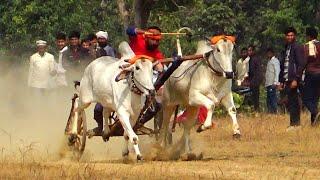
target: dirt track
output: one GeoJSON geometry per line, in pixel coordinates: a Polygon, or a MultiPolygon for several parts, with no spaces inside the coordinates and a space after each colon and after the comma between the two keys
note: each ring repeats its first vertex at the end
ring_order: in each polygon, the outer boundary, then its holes
{"type": "MultiPolygon", "coordinates": [[[[151,161],[147,159],[144,163],[136,163],[133,156],[129,161],[123,162],[121,156],[122,138],[113,138],[106,144],[97,138],[88,141],[84,156],[79,162],[59,157],[61,146],[65,144],[63,133],[73,91],[69,89],[50,93],[46,96],[36,97],[30,95],[25,87],[25,74],[19,77],[8,74],[0,78],[0,84],[7,84],[0,89],[0,112],[1,116],[0,125],[0,179],[9,179],[13,178],[24,179],[36,178],[41,179],[55,179],[59,178],[76,179],[163,179],[207,179],[211,178],[226,179],[318,179],[320,175],[320,128],[310,128],[307,115],[303,114],[303,129],[293,132],[284,132],[288,123],[288,119],[285,115],[273,116],[262,114],[255,116],[239,115],[239,122],[243,135],[241,141],[236,141],[232,139],[231,121],[227,118],[219,118],[215,120],[219,123],[216,128],[200,134],[192,133],[192,144],[195,152],[203,152],[205,158],[200,161],[151,161]]],[[[152,157],[154,153],[152,137],[141,137],[141,152],[147,157],[152,157]]],[[[87,111],[89,128],[94,127],[94,121],[90,119],[93,107],[87,111]]],[[[175,137],[179,137],[182,132],[178,131],[175,137]]]]}

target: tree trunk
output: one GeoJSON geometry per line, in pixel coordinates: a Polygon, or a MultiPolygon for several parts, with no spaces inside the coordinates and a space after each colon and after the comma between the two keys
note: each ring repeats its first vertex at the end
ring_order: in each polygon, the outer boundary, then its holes
{"type": "Polygon", "coordinates": [[[134,0],[133,9],[135,13],[134,16],[134,20],[135,26],[143,29],[147,27],[147,23],[150,15],[151,7],[154,2],[154,0],[134,0]]]}
{"type": "Polygon", "coordinates": [[[126,5],[124,0],[117,0],[117,3],[119,12],[123,25],[123,26],[125,30],[128,28],[129,24],[129,13],[127,9],[126,10],[126,5]]]}

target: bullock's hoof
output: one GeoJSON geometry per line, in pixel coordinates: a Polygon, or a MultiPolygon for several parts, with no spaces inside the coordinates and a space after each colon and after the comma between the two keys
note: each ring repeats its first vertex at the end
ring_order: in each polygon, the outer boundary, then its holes
{"type": "Polygon", "coordinates": [[[197,155],[194,153],[184,153],[186,154],[182,154],[180,157],[181,160],[184,161],[190,161],[197,160],[197,155]]]}
{"type": "Polygon", "coordinates": [[[71,146],[76,142],[77,136],[76,134],[71,134],[68,138],[68,145],[71,146]]]}
{"type": "Polygon", "coordinates": [[[206,128],[203,124],[201,125],[197,128],[196,132],[199,133],[203,131],[207,130],[211,128],[211,126],[207,127],[206,128]]]}
{"type": "Polygon", "coordinates": [[[202,127],[204,126],[202,125],[201,125],[197,128],[196,132],[199,133],[203,131],[202,127]]]}
{"type": "Polygon", "coordinates": [[[241,136],[241,134],[240,134],[236,133],[238,134],[233,134],[233,139],[236,140],[240,140],[241,136]]]}
{"type": "Polygon", "coordinates": [[[129,150],[124,151],[122,152],[122,156],[123,158],[127,158],[129,155],[129,150]]]}
{"type": "Polygon", "coordinates": [[[203,153],[201,152],[198,156],[197,154],[196,160],[202,160],[203,158],[203,153]]]}
{"type": "Polygon", "coordinates": [[[138,162],[142,162],[144,160],[142,155],[137,155],[137,160],[138,162]]]}
{"type": "Polygon", "coordinates": [[[110,135],[108,134],[103,133],[102,136],[103,141],[105,142],[109,141],[110,135]]]}

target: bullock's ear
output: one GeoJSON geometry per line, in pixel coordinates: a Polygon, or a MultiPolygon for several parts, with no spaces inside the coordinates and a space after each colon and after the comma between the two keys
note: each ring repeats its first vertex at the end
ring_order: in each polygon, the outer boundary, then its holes
{"type": "Polygon", "coordinates": [[[127,77],[130,73],[130,71],[122,70],[124,71],[122,71],[116,76],[115,81],[118,82],[122,80],[127,78],[127,77]]]}
{"type": "Polygon", "coordinates": [[[124,79],[129,75],[132,70],[133,70],[134,66],[129,64],[126,64],[119,67],[123,70],[116,76],[115,81],[117,82],[124,79]]]}

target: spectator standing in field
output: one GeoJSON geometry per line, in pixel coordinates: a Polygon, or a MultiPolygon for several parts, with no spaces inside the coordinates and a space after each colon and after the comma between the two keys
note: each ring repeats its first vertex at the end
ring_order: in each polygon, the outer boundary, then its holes
{"type": "Polygon", "coordinates": [[[73,69],[79,65],[82,58],[81,55],[80,37],[80,32],[76,31],[72,31],[69,35],[69,45],[68,49],[65,53],[65,60],[62,62],[64,63],[63,66],[68,71],[73,69]]]}
{"type": "Polygon", "coordinates": [[[251,44],[248,48],[248,56],[250,57],[249,64],[249,86],[252,92],[251,99],[251,103],[253,104],[254,108],[255,111],[258,112],[260,111],[260,107],[259,103],[260,97],[259,99],[260,93],[260,85],[262,81],[261,70],[261,62],[259,58],[255,55],[255,47],[252,45],[251,44]]]}
{"type": "Polygon", "coordinates": [[[267,97],[266,101],[268,113],[271,113],[276,114],[277,112],[277,88],[276,88],[279,84],[279,83],[280,63],[278,59],[275,57],[274,52],[272,48],[268,48],[266,53],[267,53],[268,62],[267,64],[265,76],[265,86],[267,94],[267,97]]]}
{"type": "Polygon", "coordinates": [[[32,88],[36,91],[43,93],[48,89],[50,88],[50,81],[53,75],[55,75],[55,70],[54,66],[55,64],[54,57],[51,53],[46,52],[47,42],[42,40],[37,40],[39,41],[36,41],[37,48],[37,52],[30,57],[30,63],[28,81],[28,86],[32,88]]]}
{"type": "Polygon", "coordinates": [[[87,38],[90,42],[89,52],[92,59],[96,59],[97,42],[97,36],[94,34],[92,33],[88,35],[87,38]]]}
{"type": "Polygon", "coordinates": [[[285,41],[286,43],[284,51],[282,53],[282,58],[280,61],[280,69],[281,67],[279,79],[280,83],[280,89],[282,89],[286,95],[288,99],[287,107],[289,111],[290,117],[290,125],[287,129],[287,131],[294,130],[300,127],[300,120],[301,108],[299,102],[300,97],[298,88],[303,72],[305,65],[305,61],[303,49],[296,41],[296,37],[297,31],[292,27],[288,27],[285,32],[285,41]]]}
{"type": "Polygon", "coordinates": [[[63,62],[65,50],[66,52],[68,48],[67,43],[67,39],[66,34],[65,34],[61,32],[56,35],[56,45],[58,49],[58,62],[56,65],[56,69],[57,73],[55,79],[55,80],[57,87],[66,86],[67,86],[67,82],[66,77],[65,75],[66,71],[63,66],[63,62]]]}
{"type": "Polygon", "coordinates": [[[98,45],[96,54],[96,58],[103,56],[108,56],[115,57],[115,51],[108,43],[108,33],[104,31],[100,31],[96,33],[98,45]]]}
{"type": "Polygon", "coordinates": [[[305,77],[304,81],[305,83],[303,91],[303,101],[308,110],[310,111],[311,115],[311,125],[314,126],[319,124],[320,114],[318,110],[319,97],[320,93],[320,43],[317,39],[318,33],[316,29],[312,27],[308,27],[306,31],[307,42],[304,47],[306,58],[307,63],[305,67],[305,77]]]}
{"type": "Polygon", "coordinates": [[[236,67],[237,77],[236,82],[237,86],[248,86],[249,67],[249,61],[250,57],[249,57],[247,52],[247,48],[242,48],[240,53],[241,57],[237,62],[236,67]]]}
{"type": "Polygon", "coordinates": [[[81,41],[81,49],[80,47],[82,62],[80,63],[86,67],[94,58],[91,57],[90,52],[90,41],[88,39],[84,39],[82,40],[81,41]]]}

